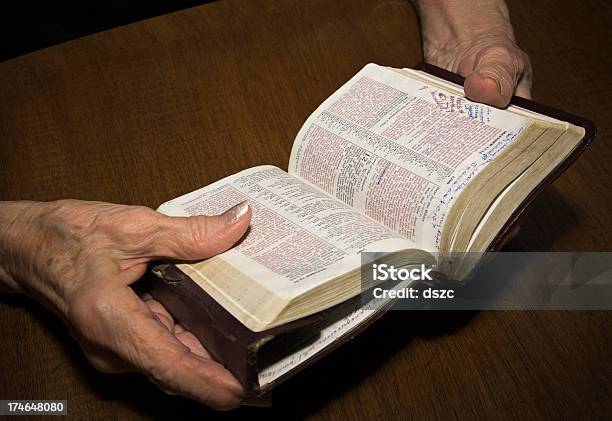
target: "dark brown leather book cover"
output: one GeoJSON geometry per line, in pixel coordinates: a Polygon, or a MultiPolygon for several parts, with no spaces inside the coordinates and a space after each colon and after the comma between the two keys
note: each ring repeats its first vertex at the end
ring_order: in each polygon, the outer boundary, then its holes
{"type": "MultiPolygon", "coordinates": [[[[351,339],[373,323],[392,306],[392,302],[382,307],[362,324],[349,331],[327,348],[262,388],[258,384],[259,354],[263,347],[279,336],[303,329],[316,329],[322,318],[318,315],[309,316],[296,321],[261,332],[253,332],[236,319],[193,281],[171,263],[155,265],[152,271],[156,276],[151,276],[150,293],[165,306],[171,314],[198,338],[214,358],[221,362],[232,372],[245,388],[248,394],[255,395],[263,394],[351,339]]],[[[549,185],[578,158],[596,134],[595,126],[589,120],[519,97],[513,97],[511,104],[585,128],[585,135],[579,145],[563,163],[546,177],[538,186],[520,205],[495,238],[489,248],[493,252],[505,244],[508,235],[527,207],[540,192],[549,185]]],[[[455,74],[429,64],[421,63],[414,68],[462,86],[464,79],[455,74]]]]}
{"type": "Polygon", "coordinates": [[[263,346],[277,336],[315,325],[320,321],[320,316],[314,315],[261,332],[254,332],[247,328],[209,295],[190,278],[171,263],[163,263],[152,267],[153,276],[149,276],[149,291],[154,298],[163,304],[173,317],[196,336],[214,358],[228,368],[236,377],[247,391],[256,394],[262,393],[257,377],[258,353],[263,346]]]}

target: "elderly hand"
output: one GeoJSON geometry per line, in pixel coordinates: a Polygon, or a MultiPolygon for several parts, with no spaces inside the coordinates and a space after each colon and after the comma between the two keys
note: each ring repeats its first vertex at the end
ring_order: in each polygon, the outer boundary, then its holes
{"type": "Polygon", "coordinates": [[[421,20],[424,56],[425,61],[459,74],[466,78],[464,86],[466,96],[472,100],[503,108],[508,105],[512,95],[531,98],[532,69],[529,58],[516,44],[506,5],[503,0],[414,0],[421,20]]]}
{"type": "Polygon", "coordinates": [[[88,359],[98,369],[105,372],[140,371],[167,392],[181,394],[219,409],[227,409],[241,404],[243,390],[237,380],[221,365],[212,359],[196,338],[179,325],[175,325],[172,318],[163,307],[149,296],[139,297],[130,286],[145,273],[149,261],[163,257],[185,260],[202,259],[225,251],[241,238],[249,225],[251,210],[245,202],[218,216],[181,218],[164,216],[148,208],[71,200],[53,202],[0,202],[0,284],[11,291],[26,293],[36,298],[65,320],[88,359]]]}

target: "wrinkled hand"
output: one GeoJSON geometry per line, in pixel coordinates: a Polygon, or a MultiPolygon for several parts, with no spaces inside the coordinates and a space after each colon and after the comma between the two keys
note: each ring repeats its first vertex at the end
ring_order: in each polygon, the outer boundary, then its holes
{"type": "Polygon", "coordinates": [[[459,74],[466,78],[464,86],[466,96],[471,100],[502,108],[508,105],[512,95],[531,98],[532,69],[528,55],[517,46],[507,8],[503,0],[417,0],[416,4],[421,20],[425,61],[459,74]]]}
{"type": "Polygon", "coordinates": [[[244,391],[236,379],[220,364],[214,361],[195,337],[175,322],[162,305],[148,296],[140,297],[129,287],[145,273],[149,261],[163,257],[185,260],[203,259],[227,250],[243,235],[249,224],[251,213],[247,203],[239,205],[218,216],[181,218],[164,216],[148,208],[69,200],[48,203],[26,202],[8,202],[0,205],[0,278],[5,287],[34,296],[66,321],[90,362],[98,369],[105,372],[140,371],[167,392],[184,395],[218,409],[226,409],[239,405],[244,391]]]}

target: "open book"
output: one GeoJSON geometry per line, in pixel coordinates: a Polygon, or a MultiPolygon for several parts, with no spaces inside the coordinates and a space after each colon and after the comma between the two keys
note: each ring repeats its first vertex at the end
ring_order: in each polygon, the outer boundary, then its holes
{"type": "MultiPolygon", "coordinates": [[[[371,302],[364,309],[348,300],[362,292],[361,255],[366,251],[391,253],[410,249],[413,261],[401,262],[405,265],[427,262],[436,266],[435,257],[466,252],[483,252],[498,246],[514,221],[535,193],[588,143],[594,132],[591,123],[577,118],[559,119],[512,104],[506,111],[466,100],[461,86],[421,70],[387,68],[370,63],[324,102],[305,122],[293,144],[288,171],[270,165],[248,169],[160,205],[158,212],[178,216],[218,214],[246,199],[254,211],[250,230],[240,243],[226,253],[200,262],[158,266],[153,272],[166,281],[156,295],[224,363],[242,365],[232,370],[250,390],[262,391],[388,306],[385,300],[371,302]],[[234,330],[247,329],[247,354],[231,359],[210,340],[211,330],[196,326],[204,323],[185,308],[199,305],[221,307],[223,320],[235,319],[220,335],[240,337],[234,330]],[[283,346],[269,346],[270,340],[284,330],[294,332],[282,335],[283,346]],[[319,323],[314,330],[308,319],[316,313],[319,323]],[[259,348],[268,350],[266,357],[254,358],[259,348]],[[244,374],[243,365],[250,365],[255,374],[244,374]]],[[[440,260],[436,268],[453,279],[462,279],[474,269],[473,262],[445,266],[440,260]]],[[[218,333],[220,320],[209,314],[218,333]]]]}

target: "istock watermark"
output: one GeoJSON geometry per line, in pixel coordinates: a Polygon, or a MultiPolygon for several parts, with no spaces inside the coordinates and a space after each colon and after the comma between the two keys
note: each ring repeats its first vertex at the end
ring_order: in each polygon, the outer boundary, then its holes
{"type": "Polygon", "coordinates": [[[377,264],[372,264],[373,276],[373,281],[385,281],[389,280],[400,281],[408,280],[417,281],[434,281],[430,274],[433,268],[426,268],[425,264],[422,264],[418,267],[406,267],[396,268],[395,266],[386,264],[377,264]]]}
{"type": "Polygon", "coordinates": [[[398,253],[376,253],[366,252],[362,254],[361,286],[361,301],[363,305],[373,300],[391,300],[395,302],[393,309],[492,310],[612,310],[612,252],[516,252],[439,254],[409,251],[398,253]]]}

